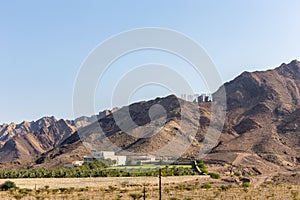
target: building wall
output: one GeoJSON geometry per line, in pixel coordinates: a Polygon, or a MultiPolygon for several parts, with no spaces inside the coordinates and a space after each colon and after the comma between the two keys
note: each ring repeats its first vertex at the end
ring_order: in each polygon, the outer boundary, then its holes
{"type": "Polygon", "coordinates": [[[126,165],[126,156],[117,156],[117,163],[116,164],[120,166],[121,165],[126,165]]]}
{"type": "Polygon", "coordinates": [[[116,165],[125,165],[126,163],[126,156],[119,156],[115,155],[115,152],[111,151],[102,151],[98,152],[94,152],[92,153],[94,158],[99,159],[109,159],[114,160],[116,161],[116,165]]]}

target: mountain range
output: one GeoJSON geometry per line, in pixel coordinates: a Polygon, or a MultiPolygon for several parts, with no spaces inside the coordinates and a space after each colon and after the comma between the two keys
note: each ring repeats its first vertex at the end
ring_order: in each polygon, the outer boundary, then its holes
{"type": "Polygon", "coordinates": [[[218,98],[225,89],[227,106],[225,121],[220,137],[212,149],[204,159],[208,164],[227,168],[239,168],[250,173],[264,173],[276,170],[299,170],[300,155],[300,62],[295,60],[287,64],[283,64],[274,69],[265,71],[244,72],[233,80],[224,84],[213,95],[214,102],[188,102],[173,95],[148,101],[139,102],[111,111],[106,110],[93,117],[83,117],[73,120],[58,120],[54,117],[45,117],[33,122],[23,122],[19,124],[6,124],[0,125],[0,161],[3,167],[56,167],[75,160],[81,159],[85,155],[90,155],[90,149],[103,150],[109,148],[121,154],[125,152],[134,153],[146,153],[151,152],[155,155],[180,155],[184,157],[197,157],[201,148],[205,142],[205,134],[210,127],[216,131],[211,123],[212,107],[218,104],[218,98]],[[157,151],[171,142],[176,148],[167,148],[161,151],[157,151]],[[131,119],[137,126],[128,125],[125,129],[120,127],[130,123],[131,119]],[[186,149],[180,148],[187,143],[191,143],[186,149]],[[181,124],[183,117],[188,123],[181,124]],[[119,120],[115,121],[115,116],[119,116],[119,120]],[[176,138],[178,132],[181,139],[176,138]]]}

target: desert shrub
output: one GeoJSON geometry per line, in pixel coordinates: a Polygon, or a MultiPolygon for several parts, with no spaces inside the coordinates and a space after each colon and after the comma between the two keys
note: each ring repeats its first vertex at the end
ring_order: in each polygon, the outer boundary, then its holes
{"type": "Polygon", "coordinates": [[[16,200],[20,200],[21,199],[25,196],[26,196],[26,194],[20,193],[16,194],[13,195],[13,196],[16,200]]]}
{"type": "Polygon", "coordinates": [[[208,174],[211,178],[218,179],[220,178],[220,175],[216,173],[210,172],[208,174]]]}
{"type": "Polygon", "coordinates": [[[118,188],[110,185],[107,190],[107,191],[111,193],[117,190],[118,188]]]}
{"type": "Polygon", "coordinates": [[[120,193],[126,193],[130,190],[126,189],[122,189],[121,188],[120,193]]]}
{"type": "Polygon", "coordinates": [[[195,185],[193,184],[189,184],[185,186],[185,190],[190,191],[195,190],[195,185]]]}
{"type": "Polygon", "coordinates": [[[2,191],[6,191],[12,189],[16,189],[17,187],[15,183],[11,181],[7,180],[9,181],[5,181],[2,185],[1,183],[0,188],[2,191]]]}
{"type": "Polygon", "coordinates": [[[164,188],[164,193],[168,193],[166,194],[170,193],[170,189],[168,188],[164,188]]]}
{"type": "Polygon", "coordinates": [[[201,187],[201,188],[205,189],[209,189],[213,186],[212,185],[208,183],[204,183],[201,187]]]}
{"type": "Polygon", "coordinates": [[[295,190],[293,190],[291,191],[291,195],[293,199],[293,200],[297,200],[300,198],[297,198],[299,194],[299,191],[295,190]]]}
{"type": "Polygon", "coordinates": [[[143,198],[143,195],[139,193],[132,193],[128,195],[134,200],[137,200],[141,198],[142,196],[143,198]]]}
{"type": "Polygon", "coordinates": [[[120,185],[123,187],[125,187],[130,183],[128,181],[123,181],[123,183],[122,181],[120,185]]]}
{"type": "MultiPolygon", "coordinates": [[[[88,188],[86,187],[84,188],[78,188],[77,191],[82,192],[88,191],[88,188]]],[[[105,189],[104,188],[104,190],[105,190],[105,189]]]]}
{"type": "Polygon", "coordinates": [[[57,194],[60,190],[56,188],[57,189],[52,189],[52,194],[57,194]]]}
{"type": "Polygon", "coordinates": [[[24,194],[26,195],[31,193],[32,191],[32,189],[22,188],[20,190],[19,188],[19,193],[24,194]]]}
{"type": "Polygon", "coordinates": [[[233,173],[235,174],[234,175],[238,177],[241,176],[241,172],[237,171],[233,173]]]}
{"type": "Polygon", "coordinates": [[[59,191],[62,193],[68,193],[69,189],[67,188],[59,188],[59,191]]]}
{"type": "Polygon", "coordinates": [[[196,163],[197,161],[197,165],[203,172],[203,170],[207,169],[207,167],[205,163],[201,160],[197,160],[196,163]]]}
{"type": "Polygon", "coordinates": [[[244,182],[242,185],[242,187],[247,188],[251,187],[251,184],[248,182],[244,182]]]}
{"type": "Polygon", "coordinates": [[[114,200],[121,200],[122,199],[122,195],[118,195],[114,200]]]}
{"type": "Polygon", "coordinates": [[[230,189],[231,187],[231,185],[221,185],[221,189],[222,191],[226,191],[230,189]]]}

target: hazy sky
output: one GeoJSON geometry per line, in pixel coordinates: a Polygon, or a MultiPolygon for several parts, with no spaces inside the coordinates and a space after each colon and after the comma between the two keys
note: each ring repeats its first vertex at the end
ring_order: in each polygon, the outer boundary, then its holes
{"type": "MultiPolygon", "coordinates": [[[[20,122],[24,120],[35,120],[43,116],[52,115],[62,118],[73,119],[72,102],[73,86],[81,64],[92,50],[105,39],[120,32],[136,28],[149,27],[159,27],[173,29],[189,36],[199,43],[207,52],[216,65],[223,80],[227,81],[232,79],[243,71],[261,70],[275,67],[284,62],[288,62],[294,59],[300,59],[300,1],[296,0],[278,1],[273,0],[225,1],[204,1],[196,0],[182,1],[168,0],[104,1],[35,1],[27,0],[25,1],[2,1],[0,5],[0,66],[1,70],[0,89],[1,93],[0,106],[0,122],[20,122]]],[[[150,98],[158,94],[143,91],[135,98],[150,98]]],[[[97,91],[96,100],[104,96],[103,91],[97,91]]],[[[139,56],[141,61],[145,60],[150,61],[151,55],[146,58],[139,56]]],[[[96,104],[96,109],[104,109],[102,104],[99,108],[96,104]]],[[[167,60],[171,58],[166,56],[167,60]]]]}

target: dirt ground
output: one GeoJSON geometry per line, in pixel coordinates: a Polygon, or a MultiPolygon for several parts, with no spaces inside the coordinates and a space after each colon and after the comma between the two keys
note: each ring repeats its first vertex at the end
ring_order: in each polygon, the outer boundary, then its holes
{"type": "MultiPolygon", "coordinates": [[[[100,178],[55,178],[35,179],[8,179],[15,182],[20,189],[5,191],[0,191],[0,200],[12,200],[16,199],[29,200],[35,200],[40,199],[48,200],[52,199],[59,200],[132,200],[135,194],[138,199],[142,199],[145,191],[145,199],[150,200],[155,200],[159,199],[158,181],[158,177],[102,177],[100,178]],[[25,190],[21,188],[30,188],[25,190]]],[[[223,199],[238,200],[242,199],[249,200],[263,200],[268,199],[293,200],[300,199],[300,174],[290,173],[288,174],[278,174],[274,176],[265,176],[267,175],[248,177],[243,177],[251,180],[251,184],[247,185],[243,184],[241,177],[233,176],[222,176],[221,179],[215,179],[205,176],[190,176],[162,177],[162,200],[194,200],[198,199],[205,200],[225,200],[223,199]]],[[[0,183],[4,183],[7,179],[1,179],[0,183]]]]}
{"type": "MultiPolygon", "coordinates": [[[[158,177],[99,177],[95,178],[37,178],[15,179],[0,179],[0,184],[1,184],[8,180],[15,182],[18,187],[22,188],[26,188],[35,189],[43,188],[48,185],[50,188],[68,188],[72,187],[76,188],[93,187],[105,187],[110,185],[113,186],[119,186],[126,182],[126,184],[131,185],[142,185],[146,184],[149,185],[158,184],[158,177]]],[[[162,177],[163,184],[166,184],[188,182],[199,180],[204,180],[209,178],[209,176],[173,176],[171,177],[162,177]]]]}

